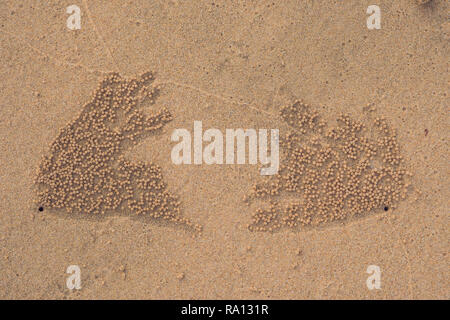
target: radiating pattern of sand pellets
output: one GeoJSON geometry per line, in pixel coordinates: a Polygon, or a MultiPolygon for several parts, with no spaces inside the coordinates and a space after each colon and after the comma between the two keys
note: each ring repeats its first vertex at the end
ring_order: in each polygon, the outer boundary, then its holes
{"type": "Polygon", "coordinates": [[[49,154],[45,156],[38,170],[36,181],[38,188],[38,202],[43,208],[64,209],[68,211],[89,214],[102,214],[114,211],[127,209],[138,215],[146,215],[156,219],[164,219],[191,227],[198,230],[200,227],[180,215],[180,203],[175,196],[168,191],[162,177],[161,168],[153,163],[131,162],[124,158],[124,152],[149,134],[157,133],[173,117],[165,107],[147,116],[141,109],[145,103],[153,106],[158,90],[152,85],[153,77],[149,71],[136,79],[125,79],[116,73],[111,74],[101,81],[92,98],[83,108],[79,116],[60,131],[59,135],[50,147],[49,154]]]}
{"type": "Polygon", "coordinates": [[[410,174],[405,170],[395,133],[384,118],[377,118],[367,124],[354,119],[344,113],[337,118],[337,126],[329,129],[316,110],[299,101],[281,109],[281,117],[293,130],[280,140],[281,160],[280,170],[278,174],[254,185],[253,190],[243,199],[249,204],[259,198],[269,200],[270,204],[268,208],[259,208],[253,215],[249,229],[255,231],[274,231],[283,227],[293,227],[322,224],[380,210],[389,210],[406,197],[409,184],[407,181],[410,174]]]}

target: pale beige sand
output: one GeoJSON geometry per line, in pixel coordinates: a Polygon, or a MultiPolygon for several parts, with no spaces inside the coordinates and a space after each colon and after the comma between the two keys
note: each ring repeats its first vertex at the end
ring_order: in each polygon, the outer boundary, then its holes
{"type": "Polygon", "coordinates": [[[410,0],[378,1],[382,14],[382,30],[366,29],[366,11],[369,1],[283,1],[282,5],[272,1],[121,1],[78,1],[82,14],[82,30],[67,30],[65,9],[73,1],[52,1],[51,5],[34,1],[1,1],[0,6],[1,93],[0,98],[0,298],[86,299],[95,298],[222,298],[283,299],[316,298],[401,299],[449,299],[448,216],[449,181],[448,160],[448,46],[449,40],[448,1],[438,0],[421,7],[410,0]],[[312,105],[327,105],[330,120],[342,111],[358,116],[367,103],[374,103],[376,114],[385,116],[398,131],[398,138],[409,171],[413,172],[413,190],[394,212],[305,231],[284,230],[274,233],[251,233],[246,228],[252,212],[241,200],[259,176],[256,166],[175,166],[170,161],[170,134],[176,128],[191,128],[194,120],[202,120],[205,128],[287,128],[276,115],[280,106],[299,98],[312,105]],[[170,190],[181,197],[185,217],[203,225],[204,232],[198,238],[181,228],[120,215],[81,218],[62,213],[38,212],[34,204],[33,178],[38,164],[60,129],[76,116],[105,72],[116,70],[131,77],[149,69],[155,71],[162,88],[157,104],[168,107],[175,116],[161,134],[150,138],[129,153],[129,159],[153,162],[161,165],[170,190]],[[67,265],[79,264],[82,274],[82,290],[71,292],[65,286],[67,265]],[[383,289],[370,291],[366,288],[366,268],[373,264],[381,267],[383,289]]]}

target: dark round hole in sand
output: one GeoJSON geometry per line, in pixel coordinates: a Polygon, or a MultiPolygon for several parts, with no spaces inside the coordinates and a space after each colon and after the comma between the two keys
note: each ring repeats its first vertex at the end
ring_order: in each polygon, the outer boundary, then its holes
{"type": "Polygon", "coordinates": [[[41,213],[44,209],[42,206],[38,208],[38,209],[41,213]]]}
{"type": "Polygon", "coordinates": [[[384,208],[384,211],[388,211],[389,209],[386,205],[384,208]]]}

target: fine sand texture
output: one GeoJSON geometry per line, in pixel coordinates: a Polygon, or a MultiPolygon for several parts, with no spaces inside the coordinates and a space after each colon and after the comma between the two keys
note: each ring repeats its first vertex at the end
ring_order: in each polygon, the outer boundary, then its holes
{"type": "Polygon", "coordinates": [[[449,142],[449,6],[446,0],[349,1],[175,1],[0,1],[0,273],[0,299],[449,299],[449,142]],[[210,129],[280,129],[280,171],[274,176],[261,176],[259,164],[174,164],[171,159],[173,130],[183,128],[192,133],[194,121],[202,121],[203,130],[210,129]],[[68,266],[80,266],[82,288],[70,290],[66,285],[68,266]],[[367,29],[368,7],[375,4],[381,9],[381,29],[367,29]],[[81,13],[81,29],[69,30],[67,7],[77,5],[81,13]],[[368,266],[379,266],[381,289],[368,290],[368,266]]]}

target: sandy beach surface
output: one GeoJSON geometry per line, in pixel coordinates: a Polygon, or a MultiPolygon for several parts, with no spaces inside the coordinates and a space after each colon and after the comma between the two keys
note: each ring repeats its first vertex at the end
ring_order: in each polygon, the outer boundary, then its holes
{"type": "Polygon", "coordinates": [[[437,0],[421,5],[412,0],[344,1],[118,1],[0,1],[0,225],[0,299],[449,299],[449,225],[449,83],[448,66],[450,29],[448,0],[437,0]],[[304,228],[288,228],[270,232],[256,232],[248,230],[254,208],[242,201],[253,185],[262,179],[256,165],[174,165],[170,158],[172,147],[171,134],[177,127],[192,130],[194,121],[202,121],[204,128],[278,128],[283,135],[290,129],[280,117],[279,109],[298,99],[314,107],[331,123],[342,111],[360,119],[369,107],[373,116],[385,117],[395,130],[406,168],[412,175],[408,196],[393,209],[370,212],[360,217],[304,228]],[[174,224],[120,212],[102,215],[71,214],[63,210],[38,210],[34,178],[41,162],[61,129],[78,116],[101,80],[111,71],[126,77],[135,77],[147,70],[153,71],[160,91],[154,108],[167,107],[174,117],[157,134],[148,137],[124,154],[131,161],[153,162],[160,166],[169,191],[178,196],[183,216],[203,227],[200,234],[174,224]],[[76,264],[81,270],[81,290],[70,290],[66,287],[67,267],[76,264]],[[369,30],[366,25],[367,7],[374,4],[381,8],[381,29],[369,30]],[[81,30],[68,30],[66,8],[75,4],[81,9],[81,30]],[[369,265],[379,266],[381,273],[381,289],[369,290],[366,284],[369,265]]]}

